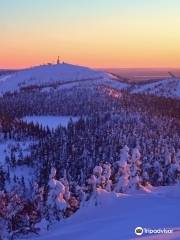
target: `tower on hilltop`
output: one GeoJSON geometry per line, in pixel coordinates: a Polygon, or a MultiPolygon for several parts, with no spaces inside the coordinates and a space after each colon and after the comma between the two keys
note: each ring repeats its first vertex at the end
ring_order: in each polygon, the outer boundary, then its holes
{"type": "Polygon", "coordinates": [[[58,55],[57,62],[57,64],[60,64],[60,60],[58,55]]]}

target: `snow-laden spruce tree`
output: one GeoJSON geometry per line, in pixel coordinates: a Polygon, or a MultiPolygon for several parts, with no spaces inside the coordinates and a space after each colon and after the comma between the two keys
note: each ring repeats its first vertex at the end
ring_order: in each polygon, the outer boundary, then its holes
{"type": "Polygon", "coordinates": [[[39,187],[39,186],[36,182],[33,184],[30,183],[31,194],[30,192],[29,194],[31,201],[33,201],[35,203],[37,210],[41,212],[41,213],[43,212],[44,204],[44,187],[39,187]]]}
{"type": "Polygon", "coordinates": [[[77,185],[75,191],[76,189],[76,195],[78,196],[80,203],[80,207],[81,207],[85,206],[85,202],[87,198],[87,193],[86,192],[87,188],[85,184],[84,184],[81,186],[77,185]]]}
{"type": "Polygon", "coordinates": [[[132,151],[131,163],[130,168],[130,174],[129,187],[130,191],[133,191],[139,189],[141,185],[141,176],[140,178],[141,172],[141,155],[139,149],[139,148],[137,145],[132,151]]]}
{"type": "Polygon", "coordinates": [[[178,149],[176,153],[176,158],[179,163],[180,163],[180,149],[178,149]]]}
{"type": "Polygon", "coordinates": [[[91,196],[94,192],[95,194],[97,187],[97,178],[93,173],[87,181],[88,188],[88,192],[89,194],[87,195],[91,196]]]}
{"type": "Polygon", "coordinates": [[[165,156],[164,154],[165,162],[165,166],[169,166],[171,163],[171,154],[166,144],[165,149],[165,156]]]}
{"type": "Polygon", "coordinates": [[[171,163],[167,170],[167,180],[169,184],[171,184],[179,182],[180,166],[179,160],[178,162],[176,155],[177,156],[174,152],[171,156],[171,163]]]}
{"type": "Polygon", "coordinates": [[[93,170],[93,175],[91,177],[93,188],[93,192],[96,188],[97,187],[102,187],[104,183],[105,180],[102,174],[103,172],[103,167],[99,165],[100,166],[95,166],[93,170]]]}
{"type": "Polygon", "coordinates": [[[99,189],[104,189],[106,185],[106,179],[104,175],[103,174],[103,166],[102,164],[94,167],[93,172],[93,173],[87,181],[88,187],[88,197],[87,195],[88,204],[97,205],[98,205],[99,199],[98,193],[99,189]]]}
{"type": "Polygon", "coordinates": [[[118,167],[118,171],[115,178],[115,184],[114,191],[117,192],[126,192],[128,188],[129,180],[129,167],[128,162],[130,158],[129,152],[129,148],[125,145],[121,150],[120,156],[120,160],[116,162],[118,167]]]}
{"type": "Polygon", "coordinates": [[[64,186],[65,187],[64,198],[66,201],[67,202],[68,202],[71,196],[69,184],[67,177],[67,173],[65,169],[64,171],[64,175],[63,178],[60,179],[60,181],[64,186]]]}
{"type": "Polygon", "coordinates": [[[107,192],[111,192],[113,187],[113,185],[112,180],[108,179],[106,182],[105,189],[107,192]]]}
{"type": "Polygon", "coordinates": [[[56,169],[52,167],[51,172],[49,178],[49,184],[48,182],[49,187],[49,191],[48,196],[47,203],[49,210],[49,218],[50,222],[56,219],[58,220],[62,217],[63,217],[64,212],[68,206],[68,204],[65,199],[65,192],[67,198],[67,190],[63,183],[60,181],[56,180],[56,169]]]}
{"type": "MultiPolygon", "coordinates": [[[[88,200],[86,204],[91,205],[100,205],[104,202],[110,197],[110,192],[112,192],[112,182],[110,178],[110,171],[111,173],[110,164],[107,168],[107,166],[104,166],[104,176],[103,173],[103,167],[99,166],[96,166],[93,171],[94,175],[93,173],[87,182],[88,184],[89,194],[86,200],[88,200]],[[108,167],[108,171],[106,171],[107,169],[108,167]]],[[[114,197],[114,193],[111,193],[113,195],[114,197]]]]}
{"type": "Polygon", "coordinates": [[[111,168],[111,164],[110,163],[106,163],[104,164],[103,165],[103,173],[102,173],[106,180],[109,180],[111,176],[112,172],[111,168]]]}

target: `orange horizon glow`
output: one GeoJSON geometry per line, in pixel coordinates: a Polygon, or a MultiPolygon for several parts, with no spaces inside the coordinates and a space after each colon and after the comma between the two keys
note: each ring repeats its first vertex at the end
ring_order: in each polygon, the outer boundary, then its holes
{"type": "Polygon", "coordinates": [[[40,0],[35,4],[30,0],[25,3],[21,3],[17,0],[12,1],[6,0],[1,4],[0,13],[0,26],[2,34],[0,40],[1,51],[0,52],[0,69],[7,68],[23,68],[43,64],[50,62],[55,63],[58,54],[61,60],[69,63],[97,68],[180,68],[180,31],[178,31],[180,24],[179,10],[180,6],[180,1],[176,0],[153,0],[149,1],[139,0],[135,0],[133,4],[131,0],[113,0],[109,1],[95,0],[93,2],[85,0],[68,1],[56,1],[40,0]]]}

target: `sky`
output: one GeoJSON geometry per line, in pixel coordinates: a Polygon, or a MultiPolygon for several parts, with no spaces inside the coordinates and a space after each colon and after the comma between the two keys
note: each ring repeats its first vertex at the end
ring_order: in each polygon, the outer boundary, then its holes
{"type": "Polygon", "coordinates": [[[19,68],[51,62],[55,62],[59,54],[61,60],[66,62],[93,67],[109,68],[130,67],[180,67],[180,0],[0,0],[0,68],[19,68]]]}

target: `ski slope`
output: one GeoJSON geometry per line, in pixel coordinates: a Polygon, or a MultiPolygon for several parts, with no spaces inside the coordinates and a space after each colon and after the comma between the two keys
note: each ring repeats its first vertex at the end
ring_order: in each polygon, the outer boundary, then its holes
{"type": "Polygon", "coordinates": [[[57,224],[48,232],[44,231],[39,238],[32,238],[33,240],[37,239],[42,240],[69,240],[73,239],[82,240],[114,240],[149,239],[154,240],[158,239],[163,240],[167,240],[172,239],[176,240],[180,239],[180,224],[179,217],[180,207],[179,200],[180,194],[179,185],[176,186],[155,188],[149,192],[142,192],[131,195],[118,194],[118,196],[112,193],[101,193],[99,196],[99,206],[94,206],[91,202],[84,207],[83,207],[78,211],[72,217],[57,224]],[[163,228],[170,229],[173,233],[165,234],[144,234],[140,237],[136,236],[134,231],[136,227],[155,229],[163,228]]]}

